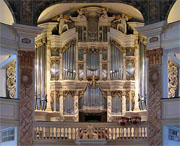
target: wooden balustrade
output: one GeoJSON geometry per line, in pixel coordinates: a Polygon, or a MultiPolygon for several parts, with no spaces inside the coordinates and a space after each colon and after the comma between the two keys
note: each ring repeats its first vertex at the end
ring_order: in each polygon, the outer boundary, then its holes
{"type": "Polygon", "coordinates": [[[71,123],[51,122],[35,122],[34,129],[34,139],[39,140],[44,140],[42,139],[50,140],[54,140],[62,139],[67,140],[86,139],[105,139],[109,140],[126,139],[146,139],[147,137],[147,124],[145,123],[144,122],[136,125],[130,125],[120,126],[115,123],[71,123]]]}

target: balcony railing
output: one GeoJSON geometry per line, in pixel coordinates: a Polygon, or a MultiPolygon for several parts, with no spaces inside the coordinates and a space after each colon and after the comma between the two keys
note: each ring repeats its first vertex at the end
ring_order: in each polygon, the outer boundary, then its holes
{"type": "Polygon", "coordinates": [[[51,141],[54,140],[67,140],[88,139],[104,139],[108,140],[129,139],[146,139],[147,137],[147,124],[144,122],[140,123],[136,125],[128,124],[130,125],[120,126],[116,124],[118,123],[72,123],[52,122],[35,122],[34,131],[34,140],[47,140],[51,141]]]}

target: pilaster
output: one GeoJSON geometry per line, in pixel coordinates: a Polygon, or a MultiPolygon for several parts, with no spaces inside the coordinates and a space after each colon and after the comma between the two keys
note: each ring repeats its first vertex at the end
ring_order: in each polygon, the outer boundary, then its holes
{"type": "Polygon", "coordinates": [[[148,122],[148,140],[149,146],[155,145],[157,146],[161,146],[162,141],[162,137],[161,118],[161,108],[162,88],[162,60],[163,50],[161,47],[161,35],[164,22],[162,21],[163,22],[156,23],[142,27],[137,28],[137,29],[141,34],[147,38],[147,48],[146,53],[148,60],[148,98],[147,96],[148,102],[148,118],[147,116],[148,122]]]}
{"type": "Polygon", "coordinates": [[[112,122],[112,97],[109,91],[107,94],[107,122],[112,122]]]}
{"type": "Polygon", "coordinates": [[[78,96],[76,94],[74,97],[74,122],[79,122],[79,113],[78,100],[78,96]]]}
{"type": "Polygon", "coordinates": [[[50,61],[51,63],[50,59],[51,55],[50,45],[50,41],[48,41],[46,47],[46,78],[47,82],[46,83],[46,87],[47,101],[47,107],[46,111],[51,111],[51,107],[50,100],[51,102],[50,95],[50,89],[49,91],[50,87],[50,83],[51,75],[50,70],[51,66],[50,68],[50,61]]]}
{"type": "Polygon", "coordinates": [[[126,112],[126,92],[124,90],[122,93],[122,114],[124,115],[126,112]]]}
{"type": "Polygon", "coordinates": [[[19,132],[18,130],[19,137],[18,135],[19,146],[32,146],[33,144],[33,133],[34,111],[34,102],[35,90],[34,86],[35,78],[34,72],[35,70],[34,66],[35,52],[34,47],[35,49],[35,38],[42,30],[41,28],[23,25],[17,24],[13,24],[13,26],[16,30],[18,34],[19,38],[18,62],[18,87],[19,107],[19,132]]]}
{"type": "Polygon", "coordinates": [[[139,49],[138,42],[136,42],[135,55],[135,81],[136,79],[135,88],[135,105],[134,109],[135,111],[139,111],[138,99],[139,89],[139,81],[140,83],[139,78],[139,49]]]}
{"type": "Polygon", "coordinates": [[[63,117],[63,92],[61,90],[60,94],[60,98],[59,101],[60,107],[59,112],[60,110],[60,116],[63,117]]]}

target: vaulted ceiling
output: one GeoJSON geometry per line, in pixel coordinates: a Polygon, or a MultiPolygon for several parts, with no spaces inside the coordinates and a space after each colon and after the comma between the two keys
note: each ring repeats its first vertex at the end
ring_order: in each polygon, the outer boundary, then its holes
{"type": "Polygon", "coordinates": [[[97,3],[120,3],[127,4],[131,6],[132,6],[140,11],[143,17],[146,24],[157,22],[166,19],[170,9],[175,2],[177,0],[5,0],[9,7],[12,11],[16,20],[17,23],[32,25],[37,25],[37,22],[40,15],[45,9],[53,5],[60,3],[92,3],[90,4],[97,3]]]}

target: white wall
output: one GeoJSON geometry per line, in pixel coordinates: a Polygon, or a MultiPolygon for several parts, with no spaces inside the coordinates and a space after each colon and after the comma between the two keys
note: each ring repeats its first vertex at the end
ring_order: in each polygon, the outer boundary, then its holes
{"type": "Polygon", "coordinates": [[[15,127],[15,131],[14,140],[13,141],[3,142],[0,141],[0,146],[17,146],[17,127],[15,127]]]}
{"type": "Polygon", "coordinates": [[[5,4],[4,0],[0,0],[0,15],[1,13],[0,18],[0,22],[3,23],[11,25],[13,23],[14,23],[13,15],[12,14],[6,3],[5,4]]]}
{"type": "Polygon", "coordinates": [[[177,129],[176,130],[178,129],[180,132],[180,127],[179,129],[175,127],[171,126],[170,127],[166,126],[164,126],[163,129],[163,146],[180,146],[180,142],[169,140],[168,136],[169,132],[169,128],[173,129],[177,129]]]}

